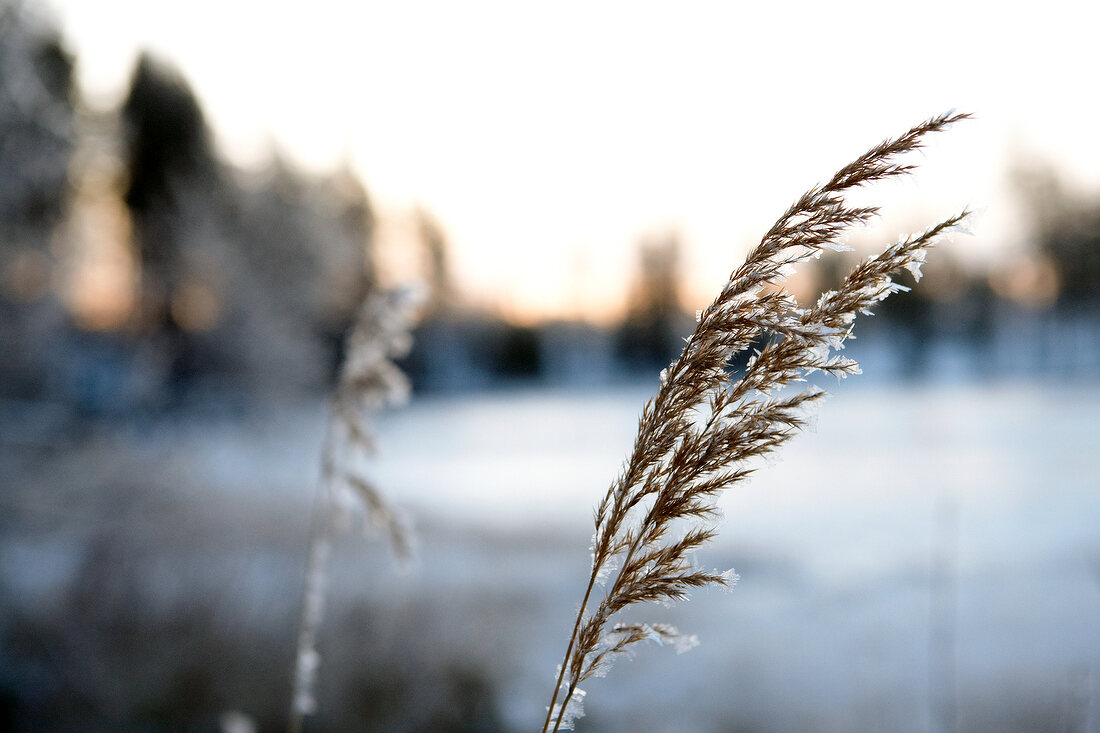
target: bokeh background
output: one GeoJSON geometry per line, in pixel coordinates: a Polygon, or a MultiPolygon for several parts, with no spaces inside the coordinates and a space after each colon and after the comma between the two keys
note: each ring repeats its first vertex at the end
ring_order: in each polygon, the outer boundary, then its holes
{"type": "Polygon", "coordinates": [[[698,561],[742,575],[733,593],[702,592],[683,606],[637,611],[640,621],[671,621],[703,642],[688,654],[648,647],[591,685],[582,731],[1100,731],[1100,387],[1100,101],[1094,93],[1096,10],[1070,1],[1017,10],[969,2],[925,3],[918,9],[857,2],[743,7],[721,3],[424,3],[0,0],[0,729],[23,731],[284,730],[328,396],[359,301],[375,289],[415,286],[424,294],[411,352],[399,363],[413,384],[411,402],[373,418],[378,454],[364,469],[417,528],[418,562],[402,571],[383,539],[350,533],[337,544],[320,647],[319,708],[306,730],[524,731],[540,725],[587,572],[591,511],[629,447],[639,411],[693,323],[750,246],[794,198],[875,143],[952,107],[976,117],[931,140],[912,179],[880,185],[867,199],[886,206],[881,224],[852,235],[853,252],[808,263],[788,284],[801,299],[828,288],[859,255],[970,206],[973,233],[934,251],[918,288],[888,300],[848,348],[865,373],[831,389],[817,425],[747,485],[725,497],[722,536],[698,561]]]}

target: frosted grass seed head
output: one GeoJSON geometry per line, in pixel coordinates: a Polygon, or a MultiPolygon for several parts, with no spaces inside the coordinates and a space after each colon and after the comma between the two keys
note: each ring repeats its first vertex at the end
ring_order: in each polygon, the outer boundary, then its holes
{"type": "Polygon", "coordinates": [[[619,613],[640,603],[684,601],[695,588],[732,585],[735,573],[699,570],[691,560],[696,550],[716,536],[717,496],[754,473],[757,460],[766,458],[810,422],[806,412],[826,393],[812,386],[794,394],[782,391],[817,370],[841,378],[861,372],[856,361],[836,354],[851,335],[854,320],[893,293],[907,289],[892,278],[906,269],[917,278],[929,247],[967,219],[965,210],[917,235],[905,237],[858,264],[837,289],[823,293],[815,304],[804,309],[780,286],[798,264],[828,251],[846,251],[845,233],[874,219],[879,208],[850,206],[844,195],[870,183],[906,175],[915,167],[898,159],[920,148],[925,137],[969,116],[951,112],[929,119],[899,137],[881,143],[838,171],[827,183],[807,190],[773,225],[735,271],[712,304],[697,313],[697,324],[679,357],[661,374],[659,391],[643,408],[634,445],[622,470],[596,508],[590,579],[573,627],[544,722],[543,732],[570,729],[581,714],[582,681],[605,674],[613,658],[645,640],[690,647],[696,640],[667,626],[616,621],[619,613]],[[732,360],[754,349],[744,368],[737,373],[732,360]]]}

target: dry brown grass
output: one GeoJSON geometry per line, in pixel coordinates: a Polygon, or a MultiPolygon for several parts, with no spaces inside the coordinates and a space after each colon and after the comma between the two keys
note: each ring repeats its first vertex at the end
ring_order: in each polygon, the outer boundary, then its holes
{"type": "Polygon", "coordinates": [[[557,679],[542,731],[569,729],[580,712],[581,682],[605,672],[611,658],[645,639],[689,645],[694,641],[668,626],[617,622],[618,613],[641,602],[684,600],[692,588],[733,583],[734,573],[700,570],[692,564],[689,555],[716,535],[717,495],[753,473],[753,462],[786,442],[805,425],[804,409],[825,393],[812,387],[779,396],[779,391],[818,370],[841,378],[859,371],[857,362],[832,353],[842,348],[857,316],[903,287],[892,278],[905,269],[918,278],[927,248],[966,218],[965,211],[862,261],[836,290],[824,293],[813,307],[803,308],[779,286],[794,265],[832,249],[845,249],[840,237],[853,226],[865,224],[879,213],[877,207],[856,207],[846,203],[845,194],[869,183],[908,174],[915,168],[899,158],[921,147],[923,138],[969,116],[947,113],[923,122],[898,138],[881,143],[836,173],[826,184],[810,189],[780,217],[734,273],[714,302],[703,312],[681,355],[662,373],[660,390],[643,409],[632,453],[596,510],[591,573],[557,679]],[[738,377],[731,360],[755,346],[759,347],[738,377]],[[597,603],[592,593],[607,577],[611,582],[597,603]]]}

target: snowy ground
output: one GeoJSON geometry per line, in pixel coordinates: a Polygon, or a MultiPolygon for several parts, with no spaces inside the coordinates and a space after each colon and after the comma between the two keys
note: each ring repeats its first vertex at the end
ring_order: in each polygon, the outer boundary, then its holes
{"type": "MultiPolygon", "coordinates": [[[[942,386],[841,385],[823,406],[816,431],[799,437],[749,484],[725,497],[722,536],[697,559],[708,567],[737,569],[742,579],[733,592],[705,591],[682,607],[639,610],[632,619],[671,622],[703,640],[695,650],[645,649],[590,685],[582,731],[693,730],[936,731],[955,718],[959,730],[1100,730],[1100,452],[1097,447],[1100,388],[1028,384],[942,386]]],[[[219,710],[240,709],[274,730],[280,723],[322,422],[320,406],[280,407],[254,419],[153,424],[91,439],[7,469],[0,547],[0,682],[14,722],[42,723],[43,709],[75,710],[89,729],[124,729],[180,720],[214,726],[219,710]],[[149,710],[170,697],[179,710],[149,710]]],[[[399,574],[381,543],[347,539],[337,555],[321,679],[321,727],[390,730],[537,730],[586,576],[591,512],[630,444],[647,387],[599,391],[518,391],[423,399],[376,420],[380,456],[366,469],[417,524],[421,546],[416,570],[399,574]]]]}

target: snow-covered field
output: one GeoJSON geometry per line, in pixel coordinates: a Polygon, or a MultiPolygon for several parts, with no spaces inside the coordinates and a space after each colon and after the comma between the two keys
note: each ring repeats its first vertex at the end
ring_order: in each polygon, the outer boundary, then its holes
{"type": "MultiPolygon", "coordinates": [[[[682,606],[638,611],[637,620],[672,622],[703,641],[687,654],[649,647],[590,685],[582,731],[771,730],[886,731],[991,730],[1100,731],[1100,387],[1003,383],[987,385],[841,385],[821,408],[817,431],[800,436],[747,485],[725,496],[722,535],[697,561],[742,575],[733,592],[706,591],[682,606]]],[[[247,421],[159,423],[95,438],[23,466],[18,485],[6,494],[0,541],[0,679],[26,720],[42,705],[76,705],[97,730],[132,723],[134,699],[180,698],[178,716],[238,709],[277,729],[281,716],[323,415],[318,405],[275,408],[247,421]],[[201,693],[185,687],[171,667],[205,672],[201,693]],[[118,677],[111,686],[95,680],[107,671],[118,677]]],[[[365,469],[419,527],[419,563],[412,573],[397,572],[382,542],[341,542],[333,571],[330,625],[322,646],[320,727],[373,719],[377,730],[537,730],[586,576],[592,510],[630,445],[647,386],[609,390],[519,390],[422,399],[376,420],[380,455],[365,469]],[[432,714],[434,695],[449,713],[432,714]]]]}

